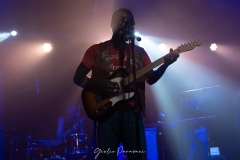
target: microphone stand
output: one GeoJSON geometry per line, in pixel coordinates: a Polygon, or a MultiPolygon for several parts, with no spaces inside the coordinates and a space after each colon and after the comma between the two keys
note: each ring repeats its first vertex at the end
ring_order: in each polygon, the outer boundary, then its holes
{"type": "Polygon", "coordinates": [[[27,154],[27,160],[29,160],[30,153],[31,149],[31,132],[29,130],[29,134],[27,138],[28,139],[28,143],[27,154]]]}
{"type": "Polygon", "coordinates": [[[76,134],[76,140],[75,138],[76,144],[76,152],[79,153],[80,152],[79,149],[79,135],[80,131],[79,124],[80,126],[79,121],[79,114],[77,114],[77,121],[76,134]]]}
{"type": "MultiPolygon", "coordinates": [[[[136,77],[136,67],[135,44],[135,37],[139,42],[141,39],[141,38],[134,35],[134,31],[133,29],[129,29],[132,27],[127,27],[128,29],[128,34],[126,35],[126,39],[128,39],[131,45],[132,53],[133,69],[133,76],[134,92],[134,111],[135,115],[136,131],[136,137],[137,145],[137,149],[139,152],[141,148],[140,145],[141,145],[140,143],[139,122],[139,108],[138,91],[136,77]]],[[[138,160],[141,160],[141,155],[139,153],[137,154],[138,160]]]]}

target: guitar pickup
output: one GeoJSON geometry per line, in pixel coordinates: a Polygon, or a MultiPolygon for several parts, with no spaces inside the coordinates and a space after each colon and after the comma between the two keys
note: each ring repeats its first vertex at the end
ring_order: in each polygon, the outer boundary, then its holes
{"type": "Polygon", "coordinates": [[[95,94],[94,93],[95,102],[98,103],[99,103],[103,100],[109,97],[107,96],[103,93],[101,92],[102,93],[97,94],[99,93],[95,94]]]}
{"type": "Polygon", "coordinates": [[[97,114],[103,111],[104,110],[110,108],[108,107],[112,107],[112,102],[107,103],[109,104],[104,105],[96,110],[95,111],[97,114]]]}
{"type": "Polygon", "coordinates": [[[99,94],[95,94],[94,96],[95,100],[96,103],[100,103],[101,102],[101,98],[99,94]]]}

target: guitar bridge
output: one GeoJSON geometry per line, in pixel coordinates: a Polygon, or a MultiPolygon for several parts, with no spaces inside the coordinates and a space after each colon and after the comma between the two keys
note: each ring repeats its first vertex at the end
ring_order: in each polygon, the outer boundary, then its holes
{"type": "Polygon", "coordinates": [[[108,109],[108,108],[112,107],[112,102],[107,103],[109,104],[104,105],[96,110],[95,109],[95,113],[99,113],[103,111],[104,110],[108,109]]]}

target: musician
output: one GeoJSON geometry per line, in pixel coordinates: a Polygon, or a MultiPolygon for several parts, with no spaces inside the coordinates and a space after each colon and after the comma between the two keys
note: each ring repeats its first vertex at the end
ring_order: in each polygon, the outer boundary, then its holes
{"type": "MultiPolygon", "coordinates": [[[[172,52],[171,48],[171,52],[165,56],[165,63],[159,67],[156,71],[152,70],[137,79],[138,89],[140,96],[140,102],[137,107],[139,111],[138,114],[139,130],[136,130],[135,112],[133,112],[134,108],[134,101],[127,102],[120,106],[116,107],[116,111],[111,114],[101,118],[96,123],[96,132],[97,146],[95,150],[96,158],[103,160],[112,160],[117,158],[120,142],[122,142],[124,150],[127,155],[129,160],[135,160],[139,156],[144,160],[147,158],[146,153],[146,143],[143,120],[144,119],[145,101],[145,81],[151,85],[158,81],[162,76],[169,65],[176,61],[179,56],[177,53],[172,52]],[[136,133],[139,132],[139,140],[136,139],[136,133]],[[140,148],[138,148],[137,144],[138,140],[140,143],[140,148]]],[[[132,74],[133,67],[132,60],[132,51],[130,46],[126,41],[126,35],[128,34],[129,28],[133,29],[135,22],[132,12],[128,9],[120,8],[113,13],[110,26],[111,26],[113,34],[111,39],[102,43],[93,45],[89,48],[87,50],[81,62],[76,71],[74,78],[74,83],[85,89],[93,89],[95,88],[102,92],[106,92],[110,94],[115,94],[119,92],[120,87],[117,82],[113,82],[108,79],[113,73],[116,73],[118,68],[125,68],[128,74],[132,74]],[[92,74],[91,78],[86,76],[92,69],[92,74]]],[[[135,46],[136,62],[136,68],[137,70],[151,63],[149,56],[143,48],[135,46]]]]}
{"type": "Polygon", "coordinates": [[[83,134],[84,134],[84,120],[81,116],[80,118],[80,105],[77,103],[73,101],[70,101],[66,103],[67,111],[68,109],[68,114],[65,116],[63,116],[59,117],[58,122],[57,130],[56,135],[57,138],[65,138],[70,135],[74,133],[83,134]]]}

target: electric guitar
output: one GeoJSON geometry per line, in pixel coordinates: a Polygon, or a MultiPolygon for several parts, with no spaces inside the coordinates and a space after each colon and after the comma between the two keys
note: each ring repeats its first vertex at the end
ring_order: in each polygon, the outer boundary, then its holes
{"type": "MultiPolygon", "coordinates": [[[[120,104],[124,102],[131,101],[134,96],[134,92],[126,90],[126,86],[132,82],[133,82],[133,75],[128,76],[126,71],[124,68],[120,68],[114,72],[108,79],[112,81],[113,82],[117,82],[120,87],[120,89],[117,93],[111,94],[107,94],[102,91],[95,89],[97,90],[91,89],[93,90],[83,89],[82,94],[82,99],[83,105],[88,117],[93,120],[99,120],[114,112],[114,108],[120,104]]],[[[142,68],[136,72],[136,78],[138,78],[145,74],[156,67],[164,63],[164,56],[159,59],[148,65],[142,68]]],[[[197,46],[201,46],[201,41],[197,40],[196,41],[190,42],[180,46],[172,52],[174,52],[180,54],[180,53],[192,50],[193,49],[197,46]]]]}

